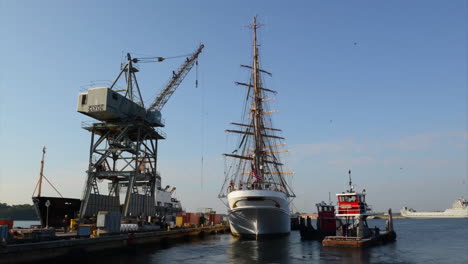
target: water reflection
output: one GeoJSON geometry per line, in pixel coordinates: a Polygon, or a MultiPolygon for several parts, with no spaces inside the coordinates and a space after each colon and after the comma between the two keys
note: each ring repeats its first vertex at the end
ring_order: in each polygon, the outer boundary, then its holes
{"type": "Polygon", "coordinates": [[[247,263],[251,262],[264,263],[290,263],[290,252],[289,237],[281,237],[257,240],[247,240],[234,237],[231,237],[230,245],[228,246],[227,251],[228,258],[230,263],[247,263]]]}
{"type": "Polygon", "coordinates": [[[331,262],[340,263],[369,263],[369,251],[364,249],[358,248],[337,248],[323,247],[320,253],[320,259],[327,262],[327,261],[331,262]]]}

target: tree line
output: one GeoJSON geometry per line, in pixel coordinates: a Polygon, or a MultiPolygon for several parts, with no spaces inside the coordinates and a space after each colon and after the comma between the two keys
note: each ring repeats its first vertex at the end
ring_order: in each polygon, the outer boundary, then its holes
{"type": "Polygon", "coordinates": [[[36,213],[34,206],[29,204],[13,205],[8,205],[5,203],[0,203],[0,219],[15,220],[39,220],[36,213]]]}

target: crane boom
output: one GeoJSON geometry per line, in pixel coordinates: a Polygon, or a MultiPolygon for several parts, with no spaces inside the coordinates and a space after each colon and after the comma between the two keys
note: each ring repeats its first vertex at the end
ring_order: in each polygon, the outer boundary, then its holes
{"type": "Polygon", "coordinates": [[[183,80],[195,63],[204,46],[202,43],[197,50],[188,58],[186,60],[180,67],[177,72],[173,72],[173,76],[166,85],[165,87],[159,94],[154,101],[147,110],[152,111],[156,110],[160,111],[164,106],[183,80]]]}

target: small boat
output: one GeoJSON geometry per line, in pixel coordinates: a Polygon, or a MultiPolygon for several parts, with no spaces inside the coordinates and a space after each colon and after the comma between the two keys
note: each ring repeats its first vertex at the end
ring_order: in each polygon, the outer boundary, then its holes
{"type": "Polygon", "coordinates": [[[317,226],[318,227],[314,228],[311,222],[311,217],[301,218],[300,221],[300,230],[301,238],[307,240],[323,240],[327,236],[332,236],[336,235],[336,227],[341,225],[340,220],[336,218],[335,213],[335,209],[331,202],[327,203],[323,202],[316,204],[318,214],[317,221],[317,226]]]}
{"type": "Polygon", "coordinates": [[[442,212],[419,212],[411,208],[404,207],[400,210],[401,216],[409,218],[468,218],[468,200],[466,200],[462,197],[462,198],[458,199],[453,203],[452,208],[447,209],[442,212]]]}
{"type": "Polygon", "coordinates": [[[283,137],[276,134],[282,130],[273,128],[270,114],[277,111],[269,111],[268,104],[268,96],[276,92],[265,87],[262,81],[261,73],[271,74],[259,67],[259,60],[257,38],[257,30],[259,26],[254,18],[253,24],[249,26],[253,31],[253,61],[251,66],[241,65],[251,71],[250,83],[236,83],[247,88],[243,123],[233,123],[238,129],[225,130],[227,132],[240,134],[239,143],[234,151],[223,155],[234,162],[225,173],[225,181],[219,196],[222,200],[227,198],[228,216],[232,234],[236,236],[255,238],[266,236],[288,235],[291,229],[290,203],[295,196],[288,185],[284,176],[293,173],[283,171],[281,162],[278,154],[287,151],[276,148],[284,145],[281,141],[283,137]]]}

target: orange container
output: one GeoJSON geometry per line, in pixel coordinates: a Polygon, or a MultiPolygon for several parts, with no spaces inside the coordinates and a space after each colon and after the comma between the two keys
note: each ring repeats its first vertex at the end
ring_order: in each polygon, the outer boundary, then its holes
{"type": "Polygon", "coordinates": [[[13,222],[15,221],[11,220],[0,220],[0,225],[7,225],[8,227],[8,229],[12,229],[13,227],[13,222]]]}
{"type": "Polygon", "coordinates": [[[222,221],[222,215],[220,214],[210,214],[209,217],[209,224],[215,224],[213,225],[220,224],[222,221]]]}
{"type": "Polygon", "coordinates": [[[200,218],[200,214],[198,213],[186,213],[185,220],[184,218],[184,223],[187,223],[191,225],[198,225],[199,223],[200,218]]]}

